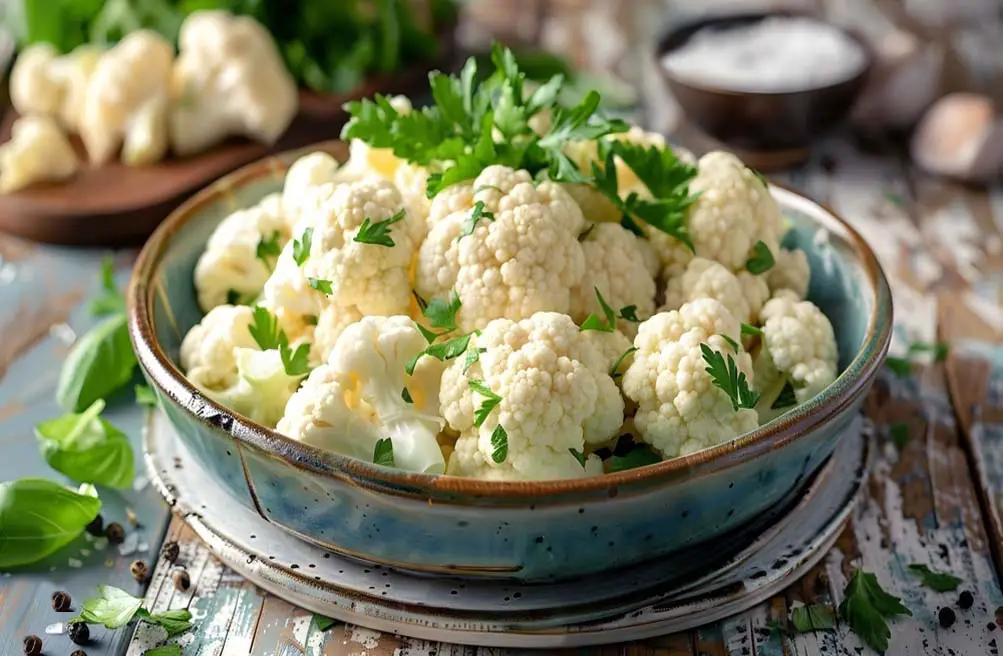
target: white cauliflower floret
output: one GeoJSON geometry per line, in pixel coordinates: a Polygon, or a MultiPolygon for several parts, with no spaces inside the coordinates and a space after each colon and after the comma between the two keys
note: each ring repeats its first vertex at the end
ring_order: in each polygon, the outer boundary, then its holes
{"type": "Polygon", "coordinates": [[[281,196],[276,193],[265,197],[256,206],[236,211],[224,219],[209,238],[206,248],[195,267],[194,280],[201,308],[205,311],[223,303],[249,302],[259,295],[275,264],[276,256],[269,254],[268,245],[280,249],[290,240],[289,228],[282,211],[281,196]]]}
{"type": "Polygon", "coordinates": [[[394,466],[405,470],[441,474],[446,464],[436,438],[444,423],[437,413],[439,381],[443,364],[432,358],[421,358],[412,376],[406,375],[406,363],[426,347],[427,343],[414,322],[406,316],[388,317],[366,317],[344,330],[335,345],[326,364],[315,370],[289,403],[286,414],[279,423],[279,431],[303,442],[362,459],[373,460],[376,442],[385,437],[392,441],[394,466]],[[405,387],[413,403],[404,399],[405,387]]]}
{"type": "Polygon", "coordinates": [[[300,157],[292,163],[285,176],[282,192],[282,203],[292,229],[300,219],[318,210],[319,206],[330,196],[338,179],[339,167],[338,161],[328,153],[321,151],[316,151],[300,157]]]}
{"type": "MultiPolygon", "coordinates": [[[[489,166],[469,185],[475,205],[480,202],[491,217],[482,217],[470,235],[460,237],[465,224],[471,220],[475,209],[457,211],[433,223],[428,236],[420,248],[415,281],[416,291],[425,298],[443,297],[453,289],[459,295],[462,305],[458,319],[460,327],[466,331],[482,327],[495,318],[523,319],[541,311],[569,312],[572,288],[580,283],[584,270],[584,256],[577,238],[584,225],[581,212],[573,200],[559,185],[545,181],[534,187],[528,173],[500,166],[489,166]]],[[[433,201],[432,215],[438,213],[433,201]]]]}
{"type": "Polygon", "coordinates": [[[171,146],[175,153],[184,156],[204,151],[229,136],[240,135],[268,144],[274,144],[286,130],[298,109],[298,93],[295,82],[285,65],[272,37],[262,25],[249,16],[236,16],[224,10],[201,10],[190,13],[182,25],[179,35],[179,55],[172,74],[172,104],[169,117],[171,146]]]}
{"type": "Polygon", "coordinates": [[[62,124],[71,132],[79,131],[82,118],[82,108],[85,102],[89,81],[103,53],[100,47],[89,44],[82,44],[66,55],[60,57],[53,63],[52,75],[61,84],[63,100],[59,115],[62,124]]]}
{"type": "MultiPolygon", "coordinates": [[[[615,330],[611,332],[588,330],[581,332],[601,353],[607,366],[607,371],[612,372],[612,367],[632,345],[631,339],[619,330],[615,330]]],[[[633,359],[629,353],[619,364],[617,371],[621,376],[633,359]]]]}
{"type": "MultiPolygon", "coordinates": [[[[650,272],[640,239],[628,230],[616,223],[602,223],[591,227],[581,242],[585,263],[585,271],[580,284],[572,292],[570,315],[580,324],[591,312],[602,318],[604,315],[596,294],[596,288],[609,306],[617,313],[624,307],[635,306],[636,316],[643,321],[654,313],[656,285],[650,272]]],[[[632,337],[636,333],[637,323],[623,319],[617,319],[617,328],[632,337]]]]}
{"type": "Polygon", "coordinates": [[[451,428],[459,433],[447,473],[493,480],[538,480],[590,476],[590,472],[577,459],[587,445],[607,442],[623,423],[623,401],[608,371],[608,360],[567,315],[544,311],[520,321],[499,318],[487,324],[480,335],[474,335],[468,348],[484,349],[477,362],[468,367],[464,357],[457,358],[443,373],[440,397],[442,413],[451,428]],[[477,426],[478,410],[491,398],[488,393],[498,397],[497,403],[477,426]]]}
{"type": "Polygon", "coordinates": [[[759,408],[764,416],[773,416],[772,410],[785,411],[788,407],[773,409],[772,406],[788,382],[792,385],[798,403],[806,402],[832,383],[837,375],[838,353],[834,332],[829,319],[812,302],[800,300],[794,291],[782,290],[763,306],[761,315],[764,322],[762,344],[755,363],[757,388],[762,392],[759,408]]]}
{"type": "Polygon", "coordinates": [[[167,141],[151,137],[163,131],[165,126],[155,122],[167,120],[164,112],[157,111],[157,105],[167,93],[174,52],[172,44],[151,30],[140,30],[131,33],[100,57],[87,83],[79,130],[90,160],[93,164],[102,164],[111,160],[124,142],[129,145],[124,153],[143,162],[155,161],[163,156],[167,141]]]}
{"type": "Polygon", "coordinates": [[[235,350],[239,348],[258,348],[248,328],[253,323],[253,309],[247,306],[219,305],[210,310],[200,322],[191,328],[184,338],[180,348],[180,363],[188,379],[197,386],[206,390],[223,390],[236,384],[238,374],[235,350]]]}
{"type": "Polygon", "coordinates": [[[234,352],[237,369],[237,381],[235,385],[221,390],[205,389],[206,393],[217,402],[257,423],[273,429],[283,416],[287,402],[298,388],[303,376],[292,376],[287,374],[279,352],[276,348],[263,351],[256,348],[237,348],[234,352]]]}
{"type": "Polygon", "coordinates": [[[779,239],[783,229],[781,213],[777,204],[762,181],[735,156],[724,151],[714,151],[706,154],[699,159],[697,176],[689,183],[689,192],[699,195],[687,212],[687,225],[697,256],[718,261],[734,272],[740,270],[745,266],[754,245],[762,240],[773,254],[779,251],[779,239]]]}
{"type": "MultiPolygon", "coordinates": [[[[699,257],[692,259],[681,274],[671,276],[666,282],[665,303],[660,311],[667,311],[677,309],[685,303],[701,298],[713,298],[721,302],[734,318],[741,322],[755,323],[759,312],[769,293],[764,279],[760,276],[753,276],[747,272],[741,272],[736,276],[719,262],[699,257]]],[[[738,340],[737,334],[730,336],[738,340]]]]}
{"type": "Polygon", "coordinates": [[[765,274],[769,288],[772,293],[785,289],[794,292],[800,300],[806,297],[810,281],[810,267],[805,252],[799,249],[781,249],[774,253],[775,265],[765,274]]]}
{"type": "Polygon", "coordinates": [[[355,308],[364,315],[390,315],[407,313],[411,301],[410,268],[417,246],[411,236],[421,229],[409,225],[419,219],[409,215],[398,191],[392,183],[374,178],[337,185],[316,211],[304,216],[297,225],[301,233],[293,236],[299,239],[306,228],[312,229],[311,247],[308,256],[301,266],[294,261],[291,241],[283,251],[274,272],[265,285],[265,297],[270,306],[316,316],[329,304],[355,308]],[[393,246],[355,241],[365,220],[371,225],[393,218],[402,209],[404,217],[388,226],[388,237],[394,242],[393,246]],[[311,285],[310,279],[329,282],[331,290],[329,294],[311,285]]]}
{"type": "Polygon", "coordinates": [[[412,212],[422,220],[414,224],[423,228],[418,240],[423,239],[427,231],[427,220],[431,207],[431,202],[426,193],[428,179],[430,172],[426,167],[404,161],[397,169],[394,175],[393,180],[405,201],[410,207],[412,212]]]}
{"type": "Polygon", "coordinates": [[[0,146],[0,193],[9,193],[39,182],[64,180],[74,175],[78,169],[77,157],[66,136],[52,118],[40,115],[20,117],[12,126],[10,140],[0,146]]]}
{"type": "Polygon", "coordinates": [[[9,92],[12,106],[21,116],[38,115],[53,117],[58,115],[62,107],[64,87],[61,81],[53,74],[54,64],[60,55],[53,46],[47,43],[36,43],[26,47],[19,54],[10,73],[9,92]]]}
{"type": "Polygon", "coordinates": [[[657,314],[640,325],[634,344],[638,349],[624,375],[622,383],[624,394],[639,405],[634,420],[635,427],[644,440],[668,458],[685,455],[726,442],[757,427],[758,419],[755,410],[744,408],[735,411],[728,394],[713,385],[702,355],[701,344],[733,357],[739,370],[751,380],[752,366],[750,356],[744,352],[736,354],[723,335],[736,340],[741,330],[738,322],[717,299],[702,298],[682,305],[678,310],[657,314]]]}
{"type": "Polygon", "coordinates": [[[314,339],[314,345],[311,351],[311,356],[316,356],[319,362],[326,362],[337,340],[345,329],[363,318],[363,314],[354,307],[344,307],[330,304],[317,315],[317,323],[313,333],[314,339]]]}

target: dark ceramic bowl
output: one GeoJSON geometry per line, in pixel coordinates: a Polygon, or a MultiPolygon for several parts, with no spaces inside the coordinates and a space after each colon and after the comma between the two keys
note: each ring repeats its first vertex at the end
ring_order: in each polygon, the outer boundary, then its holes
{"type": "MultiPolygon", "coordinates": [[[[127,293],[130,334],[143,372],[160,398],[161,406],[191,454],[232,494],[232,503],[242,504],[296,536],[335,552],[379,564],[428,573],[511,578],[527,581],[583,576],[668,556],[738,529],[799,490],[824,463],[850,425],[883,360],[890,338],[892,311],[889,287],[874,255],[859,235],[829,210],[788,190],[771,189],[793,227],[786,239],[807,252],[813,271],[809,295],[832,320],[841,356],[839,378],[816,398],[735,441],[681,458],[610,475],[577,480],[507,483],[402,472],[307,446],[257,424],[208,399],[186,380],[178,364],[181,338],[202,317],[192,283],[192,271],[212,231],[227,214],[279,189],[294,153],[256,162],[218,181],[182,205],[155,231],[140,255],[127,293]]],[[[318,145],[343,160],[347,149],[339,142],[318,145]]]]}
{"type": "Polygon", "coordinates": [[[799,162],[807,156],[810,144],[845,119],[863,88],[873,63],[872,51],[867,43],[848,30],[842,30],[860,45],[865,54],[866,65],[849,79],[828,85],[794,91],[767,92],[736,90],[708,83],[698,83],[674,74],[661,63],[665,55],[681,47],[695,34],[705,28],[727,28],[750,24],[775,16],[798,16],[826,22],[815,16],[797,12],[776,11],[737,14],[704,18],[670,28],[658,43],[656,50],[657,65],[677,101],[689,120],[709,136],[740,155],[747,164],[764,169],[776,168],[799,162]]]}

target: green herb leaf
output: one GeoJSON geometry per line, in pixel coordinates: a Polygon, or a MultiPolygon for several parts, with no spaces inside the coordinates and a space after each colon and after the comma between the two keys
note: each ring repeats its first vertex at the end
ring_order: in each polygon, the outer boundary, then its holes
{"type": "Polygon", "coordinates": [[[486,348],[474,348],[466,351],[466,355],[464,363],[463,372],[465,375],[471,366],[479,361],[480,354],[486,352],[486,348]]]}
{"type": "Polygon", "coordinates": [[[461,307],[461,302],[456,290],[450,292],[448,299],[445,299],[437,297],[428,302],[423,309],[423,315],[429,320],[429,324],[432,328],[441,329],[446,332],[450,332],[457,329],[456,316],[461,307]]]}
{"type": "Polygon", "coordinates": [[[182,656],[181,646],[175,644],[171,644],[149,649],[143,652],[143,656],[182,656]]]}
{"type": "Polygon", "coordinates": [[[760,275],[770,270],[775,264],[775,260],[773,255],[769,248],[764,242],[760,240],[753,246],[752,253],[746,263],[746,270],[754,275],[760,275]]]}
{"type": "Polygon", "coordinates": [[[325,632],[336,624],[336,620],[316,613],[313,616],[313,622],[316,628],[321,632],[325,632]]]}
{"type": "Polygon", "coordinates": [[[848,624],[851,630],[876,651],[883,652],[887,650],[891,633],[886,621],[898,615],[912,615],[911,611],[902,604],[900,599],[889,594],[882,589],[874,574],[857,570],[848,584],[844,594],[844,599],[839,607],[840,615],[848,624]]]}
{"type": "Polygon", "coordinates": [[[508,438],[507,433],[501,424],[498,424],[492,432],[490,439],[492,447],[492,459],[495,463],[500,464],[506,460],[508,453],[508,438]]]}
{"type": "Polygon", "coordinates": [[[107,256],[102,260],[101,269],[101,280],[103,293],[92,301],[90,305],[90,313],[94,316],[104,316],[125,313],[125,298],[116,286],[114,278],[114,260],[111,256],[107,256]]]}
{"type": "Polygon", "coordinates": [[[937,592],[947,592],[955,590],[962,583],[962,579],[950,574],[938,572],[931,569],[926,565],[922,564],[911,564],[907,566],[909,570],[918,574],[921,578],[923,585],[937,592]]]}
{"type": "Polygon", "coordinates": [[[81,414],[66,414],[59,418],[36,424],[35,433],[43,457],[52,468],[79,482],[99,484],[124,490],[131,485],[135,474],[133,451],[125,434],[99,416],[106,404],[100,398],[81,414]]]}
{"type": "Polygon", "coordinates": [[[759,171],[751,167],[747,167],[750,172],[759,180],[764,187],[768,188],[769,184],[767,178],[759,171]]]}
{"type": "Polygon", "coordinates": [[[279,328],[277,318],[268,310],[260,305],[253,308],[252,319],[252,323],[248,326],[248,330],[255,342],[261,350],[268,350],[278,348],[280,343],[280,336],[282,332],[279,328]]]}
{"type": "Polygon", "coordinates": [[[294,350],[290,348],[287,338],[284,332],[280,331],[278,348],[285,373],[289,376],[304,376],[308,374],[310,370],[308,361],[311,345],[308,343],[302,343],[294,350]]]}
{"type": "Polygon", "coordinates": [[[106,399],[131,381],[137,363],[129,337],[125,313],[109,316],[89,331],[74,345],[66,359],[61,370],[56,392],[56,400],[65,410],[81,412],[98,399],[106,399]]]}
{"type": "Polygon", "coordinates": [[[935,362],[941,362],[945,360],[949,353],[949,343],[945,342],[928,343],[924,342],[912,342],[908,348],[908,354],[913,355],[923,353],[931,353],[935,362]]]}
{"type": "Polygon", "coordinates": [[[569,448],[569,452],[573,455],[582,467],[584,470],[586,465],[586,457],[583,451],[572,448],[569,448]]]}
{"type": "Polygon", "coordinates": [[[593,330],[603,332],[614,332],[615,328],[615,313],[598,290],[598,287],[594,287],[595,292],[605,318],[605,320],[601,319],[594,313],[590,313],[580,327],[580,331],[593,330]]]}
{"type": "Polygon", "coordinates": [[[736,353],[740,351],[740,346],[736,340],[727,335],[723,334],[718,335],[723,338],[732,348],[736,353]]]}
{"type": "Polygon", "coordinates": [[[828,606],[820,604],[811,604],[794,608],[791,615],[791,622],[796,632],[801,633],[812,632],[822,630],[831,630],[835,628],[835,615],[833,609],[828,606]]]}
{"type": "Polygon", "coordinates": [[[442,361],[446,361],[454,359],[466,351],[473,333],[468,333],[443,342],[430,344],[425,350],[417,354],[406,363],[405,370],[408,375],[413,375],[416,366],[421,357],[426,355],[442,361]]]}
{"type": "Polygon", "coordinates": [[[607,472],[612,473],[632,469],[661,462],[662,458],[647,445],[639,444],[635,444],[624,456],[613,455],[608,461],[607,466],[607,472]]]}
{"type": "Polygon", "coordinates": [[[366,217],[352,241],[360,243],[378,245],[388,247],[393,247],[395,243],[390,235],[391,226],[405,218],[405,210],[401,209],[388,219],[375,222],[371,222],[370,218],[366,217]]]}
{"type": "Polygon", "coordinates": [[[191,629],[192,625],[191,621],[192,615],[187,609],[170,610],[154,614],[140,608],[137,612],[135,618],[151,624],[159,625],[166,630],[169,636],[174,636],[185,632],[191,629]]]}
{"type": "Polygon", "coordinates": [[[484,205],[483,201],[477,201],[469,213],[465,218],[463,222],[461,232],[458,239],[471,235],[476,228],[478,223],[482,220],[495,221],[494,214],[484,209],[484,205]]]}
{"type": "MultiPolygon", "coordinates": [[[[502,402],[502,397],[496,394],[481,380],[470,380],[467,385],[485,399],[475,411],[475,426],[480,427],[494,409],[502,402]]],[[[499,459],[495,462],[501,462],[499,459]]]]}
{"type": "Polygon", "coordinates": [[[34,478],[25,478],[0,484],[0,525],[2,532],[0,539],[0,569],[29,564],[39,561],[73,541],[98,514],[101,508],[101,503],[92,485],[83,485],[76,491],[47,480],[34,478]]]}
{"type": "Polygon", "coordinates": [[[149,386],[145,385],[134,385],[134,394],[137,405],[148,407],[157,407],[159,402],[157,396],[149,386]]]}
{"type": "Polygon", "coordinates": [[[899,451],[905,448],[910,440],[909,427],[906,423],[895,423],[889,427],[889,433],[893,443],[899,451]]]}
{"type": "Polygon", "coordinates": [[[785,384],[780,393],[771,405],[771,410],[776,410],[796,406],[797,402],[796,394],[792,384],[789,380],[785,384]]]}
{"type": "Polygon", "coordinates": [[[231,305],[238,305],[242,304],[242,296],[240,292],[231,288],[227,290],[226,299],[226,304],[231,305]]]}
{"type": "Polygon", "coordinates": [[[69,621],[73,623],[101,624],[108,629],[119,629],[134,620],[138,620],[163,627],[171,637],[191,629],[191,612],[185,609],[170,610],[159,613],[151,613],[142,606],[143,600],[115,587],[107,585],[98,585],[98,597],[85,600],[82,605],[80,615],[69,621]]]}
{"type": "Polygon", "coordinates": [[[256,249],[256,258],[260,260],[270,267],[276,258],[280,255],[282,247],[281,242],[281,231],[275,230],[270,236],[266,237],[262,235],[259,239],[256,249]]]}
{"type": "Polygon", "coordinates": [[[741,408],[754,408],[759,398],[759,393],[750,389],[745,373],[738,370],[734,358],[729,354],[726,359],[719,351],[715,351],[705,344],[700,344],[703,359],[708,365],[705,370],[710,376],[713,385],[726,393],[736,412],[741,408]]]}
{"type": "Polygon", "coordinates": [[[900,357],[888,356],[885,360],[885,366],[895,374],[898,378],[906,378],[910,377],[912,369],[912,364],[909,359],[900,357]]]}
{"type": "Polygon", "coordinates": [[[762,336],[763,332],[760,328],[746,323],[741,323],[741,334],[751,336],[762,336]]]}
{"type": "Polygon", "coordinates": [[[636,316],[637,305],[629,305],[621,308],[618,314],[618,317],[624,320],[634,323],[639,323],[642,321],[636,316]]]}
{"type": "Polygon", "coordinates": [[[623,375],[619,370],[619,369],[630,355],[637,351],[638,347],[631,346],[624,351],[617,359],[610,368],[609,375],[615,380],[623,375]]]}
{"type": "Polygon", "coordinates": [[[332,282],[329,280],[314,278],[308,278],[308,283],[311,288],[325,294],[329,295],[333,293],[332,286],[332,282]]]}
{"type": "Polygon", "coordinates": [[[308,258],[311,250],[313,229],[312,227],[306,227],[303,231],[299,239],[295,239],[293,243],[292,254],[294,260],[298,266],[302,266],[308,258]]]}
{"type": "Polygon", "coordinates": [[[402,400],[409,404],[414,404],[413,400],[407,387],[402,388],[401,396],[402,400]]]}
{"type": "Polygon", "coordinates": [[[379,465],[389,467],[395,467],[394,461],[393,446],[391,438],[382,438],[377,441],[374,448],[373,463],[379,465]]]}
{"type": "Polygon", "coordinates": [[[318,326],[318,315],[304,315],[304,321],[309,325],[318,326]]]}

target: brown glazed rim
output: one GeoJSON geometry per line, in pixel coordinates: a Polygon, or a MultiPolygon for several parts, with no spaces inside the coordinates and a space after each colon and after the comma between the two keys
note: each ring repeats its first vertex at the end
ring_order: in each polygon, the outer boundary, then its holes
{"type": "Polygon", "coordinates": [[[809,11],[790,9],[780,9],[769,11],[750,11],[708,16],[685,22],[673,27],[659,38],[655,54],[656,64],[662,75],[674,84],[695,90],[738,98],[765,97],[776,97],[823,93],[829,90],[846,85],[856,84],[869,75],[874,66],[875,54],[870,44],[856,31],[841,25],[809,11]],[[661,59],[667,54],[683,44],[669,48],[667,42],[680,32],[696,27],[700,29],[722,23],[738,21],[764,19],[770,17],[804,17],[834,28],[850,38],[863,50],[865,61],[863,67],[855,74],[844,79],[822,85],[779,91],[757,90],[738,90],[705,82],[694,82],[676,75],[661,63],[661,59]]]}
{"type": "Polygon", "coordinates": [[[528,482],[498,482],[450,476],[395,471],[361,460],[310,447],[233,412],[202,394],[167,357],[153,335],[153,278],[176,233],[208,205],[229,194],[230,190],[261,178],[281,176],[297,155],[321,149],[343,159],[347,148],[341,141],[330,141],[288,153],[268,157],[230,173],[184,202],[157,228],[140,252],[127,292],[129,331],[138,360],[154,383],[208,429],[223,429],[238,443],[254,447],[293,467],[350,483],[415,498],[430,499],[448,495],[467,495],[480,498],[541,499],[583,492],[605,491],[614,496],[620,486],[662,484],[724,470],[790,443],[839,414],[862,394],[882,363],[890,341],[892,307],[889,286],[876,257],[860,235],[832,210],[779,185],[775,185],[793,196],[804,212],[825,213],[839,226],[855,254],[874,299],[862,348],[835,381],[815,398],[776,419],[732,441],[693,454],[626,471],[587,478],[528,482]]]}

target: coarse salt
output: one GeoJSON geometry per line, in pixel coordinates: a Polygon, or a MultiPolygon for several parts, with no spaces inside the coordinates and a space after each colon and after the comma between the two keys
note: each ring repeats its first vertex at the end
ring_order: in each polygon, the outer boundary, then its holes
{"type": "Polygon", "coordinates": [[[44,630],[47,635],[60,635],[64,633],[65,629],[64,623],[60,622],[48,625],[47,625],[44,630]]]}
{"type": "Polygon", "coordinates": [[[792,17],[772,17],[750,24],[725,28],[710,27],[699,30],[685,44],[663,56],[662,65],[680,79],[697,84],[704,83],[739,91],[772,93],[796,91],[822,87],[852,78],[867,65],[866,53],[859,43],[836,27],[810,18],[792,17]]]}

